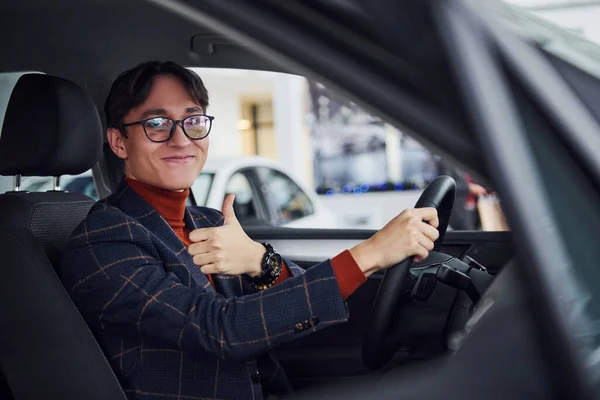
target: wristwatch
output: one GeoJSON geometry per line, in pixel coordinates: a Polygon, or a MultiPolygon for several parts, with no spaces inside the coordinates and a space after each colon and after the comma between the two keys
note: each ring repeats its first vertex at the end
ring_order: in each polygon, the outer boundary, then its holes
{"type": "Polygon", "coordinates": [[[265,247],[266,251],[261,261],[261,273],[255,277],[250,278],[250,284],[257,290],[264,290],[272,286],[280,275],[282,270],[283,262],[282,258],[273,248],[269,243],[260,243],[265,247]]]}

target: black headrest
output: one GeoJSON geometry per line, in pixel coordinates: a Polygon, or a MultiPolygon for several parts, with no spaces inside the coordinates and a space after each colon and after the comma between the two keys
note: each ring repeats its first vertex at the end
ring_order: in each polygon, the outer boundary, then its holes
{"type": "Polygon", "coordinates": [[[25,74],[19,78],[12,92],[6,111],[0,138],[0,175],[47,176],[74,175],[82,173],[91,168],[98,160],[102,151],[103,139],[102,125],[97,109],[85,90],[74,83],[64,79],[42,74],[25,74]]]}

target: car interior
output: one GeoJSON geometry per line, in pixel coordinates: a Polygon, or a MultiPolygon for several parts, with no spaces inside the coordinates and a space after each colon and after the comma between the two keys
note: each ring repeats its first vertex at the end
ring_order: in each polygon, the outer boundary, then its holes
{"type": "MultiPolygon", "coordinates": [[[[163,1],[134,1],[66,0],[55,2],[24,0],[0,4],[0,38],[5,55],[0,62],[0,72],[23,72],[10,95],[0,135],[0,175],[14,177],[16,189],[0,196],[0,399],[125,399],[125,394],[102,351],[64,289],[54,267],[72,230],[83,220],[94,200],[81,194],[60,190],[59,176],[80,174],[92,168],[99,198],[108,196],[123,176],[123,165],[108,148],[103,129],[102,104],[112,81],[121,71],[146,60],[171,60],[190,67],[237,68],[303,73],[328,80],[332,72],[319,73],[318,65],[296,68],[291,56],[277,64],[263,55],[286,44],[283,38],[265,34],[281,20],[292,26],[299,14],[324,46],[338,45],[348,51],[328,52],[321,46],[310,51],[331,57],[310,59],[323,68],[341,63],[350,67],[354,48],[371,48],[371,60],[385,61],[379,75],[362,69],[370,85],[358,80],[353,88],[332,82],[333,87],[354,98],[362,95],[362,104],[393,122],[436,134],[419,138],[453,159],[466,159],[469,168],[491,183],[488,163],[471,137],[456,133],[466,117],[453,98],[456,82],[434,66],[441,56],[420,51],[401,35],[396,47],[388,41],[395,25],[383,10],[404,7],[403,21],[419,32],[434,26],[434,14],[410,2],[377,1],[367,19],[355,25],[353,33],[338,26],[344,34],[333,38],[327,21],[356,22],[365,2],[315,1],[314,7],[265,1],[256,11],[245,6],[232,10],[212,1],[203,2],[199,12],[186,3],[163,1]],[[56,176],[57,190],[40,193],[17,191],[20,176],[56,176]],[[258,55],[240,38],[242,30],[253,28],[255,41],[279,40],[258,55]],[[416,65],[428,65],[429,80],[416,72],[416,65]],[[385,82],[397,82],[411,96],[402,94],[385,82]],[[398,112],[385,101],[393,99],[405,110],[398,112]],[[369,47],[370,42],[389,44],[385,53],[378,47],[369,47]],[[261,16],[274,23],[256,29],[261,16]],[[415,118],[427,110],[437,118],[415,118]],[[445,87],[449,95],[431,99],[445,87]],[[380,27],[373,30],[372,17],[380,27]]],[[[429,258],[419,263],[403,262],[386,273],[375,273],[348,300],[350,321],[273,349],[297,393],[293,398],[461,398],[561,398],[535,321],[531,317],[532,301],[521,274],[523,259],[518,257],[513,232],[445,231],[454,202],[454,180],[441,176],[427,187],[416,206],[435,206],[440,214],[440,238],[429,258]]],[[[293,229],[250,225],[245,229],[254,240],[271,242],[284,255],[305,269],[375,233],[368,230],[293,229]]],[[[441,45],[425,34],[422,42],[436,49],[441,45]]],[[[568,65],[565,74],[575,75],[568,65]]]]}

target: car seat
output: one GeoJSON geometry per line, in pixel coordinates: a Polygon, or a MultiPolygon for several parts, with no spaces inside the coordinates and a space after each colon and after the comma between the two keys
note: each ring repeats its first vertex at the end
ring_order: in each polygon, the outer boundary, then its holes
{"type": "Polygon", "coordinates": [[[15,190],[0,195],[0,373],[0,394],[3,400],[54,399],[69,400],[73,399],[102,400],[126,398],[101,349],[65,290],[54,268],[60,261],[61,253],[74,228],[84,219],[94,201],[83,194],[59,191],[58,182],[54,191],[35,193],[19,191],[19,176],[40,176],[57,177],[67,174],[76,175],[90,169],[98,160],[104,142],[100,119],[93,101],[82,88],[67,80],[42,74],[25,74],[19,78],[13,90],[8,104],[0,137],[0,175],[15,176],[15,190]]]}

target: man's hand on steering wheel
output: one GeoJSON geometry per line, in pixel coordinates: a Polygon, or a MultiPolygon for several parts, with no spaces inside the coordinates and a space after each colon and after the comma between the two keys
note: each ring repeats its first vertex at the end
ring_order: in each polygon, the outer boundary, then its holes
{"type": "Polygon", "coordinates": [[[430,207],[425,208],[406,209],[370,238],[351,249],[350,252],[363,272],[367,276],[378,270],[390,267],[409,257],[414,256],[414,261],[418,262],[425,259],[434,247],[434,243],[439,237],[438,227],[439,223],[437,209],[430,207]]]}
{"type": "Polygon", "coordinates": [[[382,268],[386,268],[375,299],[370,324],[363,340],[362,356],[363,362],[369,369],[374,370],[381,368],[391,360],[396,352],[398,343],[391,328],[394,317],[399,309],[401,295],[406,284],[410,284],[409,273],[413,261],[421,261],[429,256],[430,251],[439,251],[447,229],[455,198],[456,186],[455,180],[447,176],[439,176],[426,187],[413,209],[406,210],[370,239],[355,248],[357,262],[363,262],[370,273],[382,268]]]}

